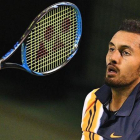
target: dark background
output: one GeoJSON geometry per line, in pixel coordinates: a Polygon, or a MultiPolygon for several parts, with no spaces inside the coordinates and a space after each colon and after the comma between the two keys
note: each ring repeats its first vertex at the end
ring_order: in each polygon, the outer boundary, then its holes
{"type": "MultiPolygon", "coordinates": [[[[3,135],[1,139],[5,140],[18,139],[53,139],[70,140],[67,138],[74,139],[80,139],[81,134],[80,125],[83,103],[86,96],[92,89],[99,87],[104,83],[105,67],[105,57],[107,52],[109,40],[118,29],[123,19],[128,18],[140,18],[140,1],[136,0],[88,0],[70,0],[68,1],[74,3],[79,7],[82,16],[83,26],[82,36],[77,54],[74,57],[64,68],[48,76],[42,77],[35,76],[23,71],[15,69],[6,69],[0,71],[0,114],[1,112],[0,122],[4,128],[0,130],[3,135]],[[36,133],[36,137],[33,137],[33,133],[36,133]],[[59,129],[63,129],[60,134],[59,129]],[[21,129],[21,125],[25,126],[21,129]],[[38,132],[38,127],[41,128],[38,132]],[[26,131],[27,127],[30,130],[26,131]],[[49,128],[49,134],[47,133],[49,128]]],[[[4,55],[19,39],[23,34],[34,18],[43,10],[50,5],[61,1],[55,0],[6,0],[8,1],[2,0],[0,2],[0,56],[4,55]]],[[[21,53],[17,52],[17,55],[13,56],[13,61],[19,62],[21,53]]]]}

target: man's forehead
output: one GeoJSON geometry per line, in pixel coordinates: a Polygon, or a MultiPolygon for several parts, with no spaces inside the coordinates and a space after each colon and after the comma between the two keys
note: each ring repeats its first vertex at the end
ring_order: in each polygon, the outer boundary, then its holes
{"type": "Polygon", "coordinates": [[[140,43],[140,34],[128,32],[126,31],[117,31],[119,32],[115,33],[110,42],[112,42],[118,45],[120,44],[121,45],[128,45],[132,46],[135,45],[133,46],[138,45],[139,47],[140,43]]]}

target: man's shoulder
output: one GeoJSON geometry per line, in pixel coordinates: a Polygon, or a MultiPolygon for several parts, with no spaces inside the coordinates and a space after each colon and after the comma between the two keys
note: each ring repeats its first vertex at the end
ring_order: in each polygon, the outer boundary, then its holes
{"type": "Polygon", "coordinates": [[[88,109],[89,111],[89,108],[93,105],[94,105],[95,102],[97,98],[95,94],[96,92],[99,88],[93,90],[86,96],[83,109],[83,116],[88,109]]]}
{"type": "Polygon", "coordinates": [[[96,94],[95,96],[96,91],[100,88],[98,88],[93,90],[86,96],[85,101],[89,102],[91,100],[95,100],[96,98],[96,94]]]}

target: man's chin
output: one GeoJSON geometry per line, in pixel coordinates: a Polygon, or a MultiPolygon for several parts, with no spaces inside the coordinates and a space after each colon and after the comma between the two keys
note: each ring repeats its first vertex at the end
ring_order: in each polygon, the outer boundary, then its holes
{"type": "Polygon", "coordinates": [[[122,79],[124,80],[120,79],[117,79],[105,77],[105,84],[112,88],[120,88],[124,87],[122,88],[129,86],[135,82],[135,80],[129,81],[128,81],[125,79],[126,80],[122,79]]]}
{"type": "Polygon", "coordinates": [[[115,81],[111,80],[113,79],[105,78],[105,84],[111,87],[117,86],[115,85],[117,84],[113,82],[115,81]]]}
{"type": "Polygon", "coordinates": [[[106,78],[105,76],[105,84],[113,88],[118,88],[126,86],[124,82],[123,84],[123,82],[119,80],[115,80],[114,78],[106,78]]]}

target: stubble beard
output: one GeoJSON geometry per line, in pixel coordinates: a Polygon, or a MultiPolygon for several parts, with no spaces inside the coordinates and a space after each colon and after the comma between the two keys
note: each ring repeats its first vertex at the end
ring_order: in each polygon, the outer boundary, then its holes
{"type": "Polygon", "coordinates": [[[126,87],[132,84],[133,82],[134,84],[135,79],[134,79],[130,81],[124,80],[126,78],[123,78],[115,80],[113,78],[105,77],[105,84],[111,87],[112,88],[119,88],[126,87]]]}
{"type": "Polygon", "coordinates": [[[137,79],[137,78],[139,75],[138,71],[140,70],[140,67],[137,72],[138,73],[131,73],[131,76],[130,74],[127,76],[122,76],[119,78],[115,78],[117,79],[110,77],[105,77],[105,84],[111,87],[112,88],[121,88],[129,86],[133,84],[137,79]]]}

